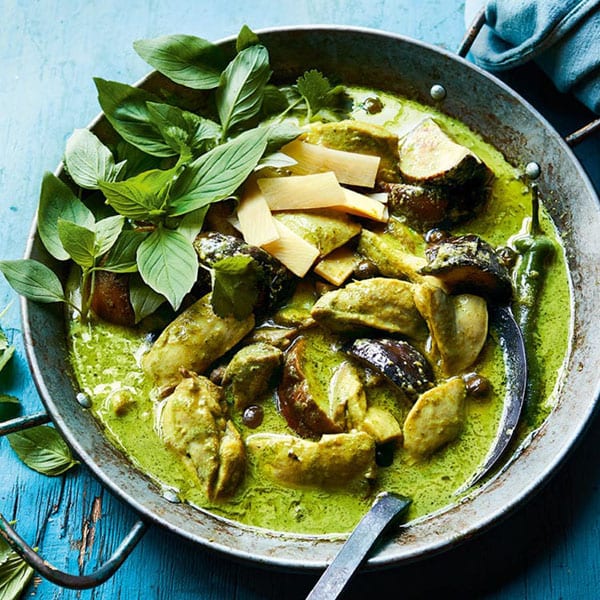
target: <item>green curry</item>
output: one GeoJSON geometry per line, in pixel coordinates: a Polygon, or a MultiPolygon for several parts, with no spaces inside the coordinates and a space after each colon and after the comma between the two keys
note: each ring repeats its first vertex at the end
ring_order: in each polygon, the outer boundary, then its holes
{"type": "MultiPolygon", "coordinates": [[[[120,447],[136,467],[155,481],[159,487],[200,508],[244,524],[280,531],[319,534],[350,531],[369,508],[375,495],[384,489],[412,497],[409,518],[415,518],[441,509],[457,500],[454,493],[478,467],[495,438],[504,396],[504,367],[500,347],[492,332],[472,368],[490,383],[491,391],[483,398],[467,395],[460,435],[428,456],[415,458],[398,444],[373,479],[354,478],[344,486],[290,486],[265,475],[259,454],[249,453],[242,481],[225,499],[210,499],[180,454],[164,443],[159,434],[160,411],[169,397],[159,397],[154,383],[141,366],[141,360],[152,344],[150,334],[156,323],[149,318],[136,327],[125,327],[98,320],[84,323],[76,319],[70,322],[71,360],[82,390],[92,398],[92,409],[114,443],[120,447]]],[[[401,139],[426,117],[432,117],[455,142],[471,150],[495,175],[490,194],[484,209],[471,219],[453,226],[452,235],[476,234],[495,247],[509,245],[511,238],[519,233],[530,211],[530,194],[517,169],[507,163],[500,153],[461,123],[429,108],[388,94],[357,88],[349,90],[354,104],[351,118],[381,126],[401,139]],[[374,114],[365,108],[377,97],[383,108],[374,114]]],[[[541,369],[539,397],[529,398],[521,437],[540,425],[552,406],[553,391],[558,384],[569,338],[570,304],[568,277],[562,252],[557,252],[546,277],[539,305],[534,351],[541,369]]],[[[302,333],[305,345],[304,375],[314,383],[316,395],[327,389],[339,366],[348,359],[336,333],[308,326],[302,333]]],[[[261,423],[248,425],[241,412],[232,410],[232,398],[228,398],[231,420],[244,441],[264,433],[293,434],[279,409],[273,385],[253,402],[265,412],[261,423]]],[[[402,424],[410,411],[413,402],[383,378],[363,372],[368,405],[381,408],[402,424]]],[[[396,228],[412,239],[414,255],[423,256],[424,243],[420,235],[406,227],[401,218],[392,217],[387,230],[396,228]]],[[[297,297],[288,300],[287,310],[310,313],[311,299],[300,302],[297,297]]],[[[561,246],[550,219],[542,213],[542,229],[561,246]]],[[[306,275],[310,282],[321,281],[316,276],[306,275]]],[[[425,353],[428,344],[422,341],[419,346],[425,353]]],[[[382,449],[389,452],[390,444],[382,444],[382,449]]],[[[336,147],[346,148],[343,138],[336,147]]]]}

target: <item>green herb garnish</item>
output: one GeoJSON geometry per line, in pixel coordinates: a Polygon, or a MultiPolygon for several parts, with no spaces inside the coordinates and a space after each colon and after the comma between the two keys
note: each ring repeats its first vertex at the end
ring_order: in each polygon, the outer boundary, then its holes
{"type": "MultiPolygon", "coordinates": [[[[286,164],[277,151],[301,132],[296,124],[282,119],[292,113],[299,124],[313,119],[317,113],[331,116],[339,107],[342,87],[333,87],[324,75],[313,69],[298,79],[297,85],[283,92],[270,83],[271,71],[268,51],[254,32],[245,25],[238,35],[235,55],[228,63],[221,50],[206,40],[182,34],[134,42],[135,51],[158,71],[176,83],[210,96],[199,103],[213,107],[213,114],[200,114],[178,105],[178,98],[163,92],[153,93],[127,84],[95,78],[99,103],[119,139],[109,147],[86,129],[76,129],[66,144],[65,168],[78,190],[47,172],[42,183],[38,221],[39,238],[52,256],[60,261],[72,260],[80,269],[81,306],[75,307],[85,320],[89,315],[97,270],[129,274],[130,299],[138,322],[166,300],[176,311],[196,281],[198,260],[191,243],[200,231],[209,206],[232,196],[257,166],[286,164]],[[256,126],[268,116],[270,125],[256,126]]],[[[41,302],[67,302],[61,282],[49,268],[32,260],[0,261],[0,268],[13,288],[28,299],[41,302]]],[[[251,309],[236,307],[228,311],[239,315],[251,309]]],[[[230,301],[238,305],[244,302],[243,295],[230,301]]]]}
{"type": "Polygon", "coordinates": [[[60,475],[75,465],[80,464],[73,457],[69,448],[58,432],[51,426],[38,426],[20,432],[8,434],[7,437],[11,446],[22,462],[35,471],[50,476],[60,475]]]}
{"type": "Polygon", "coordinates": [[[4,539],[0,538],[0,597],[4,600],[15,600],[20,597],[31,579],[33,575],[34,571],[21,557],[8,546],[4,539]]]}

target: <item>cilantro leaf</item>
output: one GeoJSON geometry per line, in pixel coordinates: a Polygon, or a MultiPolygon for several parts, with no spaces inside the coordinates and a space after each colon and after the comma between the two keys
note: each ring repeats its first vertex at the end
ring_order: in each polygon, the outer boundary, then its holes
{"type": "Polygon", "coordinates": [[[332,86],[328,79],[318,70],[313,69],[306,72],[298,78],[296,86],[299,92],[304,99],[307,105],[308,120],[312,121],[321,110],[328,108],[332,109],[339,108],[340,101],[340,97],[344,92],[343,86],[332,86]]]}

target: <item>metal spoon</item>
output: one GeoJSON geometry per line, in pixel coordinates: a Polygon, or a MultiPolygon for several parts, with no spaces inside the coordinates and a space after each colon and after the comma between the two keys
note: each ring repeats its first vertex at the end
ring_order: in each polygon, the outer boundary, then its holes
{"type": "MultiPolygon", "coordinates": [[[[503,409],[495,441],[482,464],[473,475],[455,494],[462,494],[488,474],[497,463],[506,450],[515,433],[521,414],[525,396],[527,377],[527,363],[522,333],[512,314],[510,306],[493,306],[489,308],[490,323],[497,333],[504,357],[507,386],[503,409]]],[[[307,597],[307,600],[334,600],[338,598],[382,534],[396,523],[405,513],[411,502],[409,498],[384,492],[377,499],[369,511],[362,519],[339,551],[307,597]]]]}
{"type": "Polygon", "coordinates": [[[308,596],[306,600],[333,600],[341,594],[371,549],[380,538],[385,530],[397,523],[405,513],[411,503],[411,499],[384,491],[376,499],[371,508],[361,520],[316,584],[308,596]]]}

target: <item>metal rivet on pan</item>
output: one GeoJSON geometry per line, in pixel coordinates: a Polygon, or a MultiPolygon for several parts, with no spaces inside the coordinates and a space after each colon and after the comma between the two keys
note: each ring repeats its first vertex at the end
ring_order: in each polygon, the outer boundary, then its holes
{"type": "Polygon", "coordinates": [[[440,84],[435,84],[431,87],[430,92],[430,94],[433,100],[443,100],[446,96],[446,89],[440,84]]]}
{"type": "Polygon", "coordinates": [[[525,168],[525,174],[529,180],[533,180],[537,179],[541,173],[541,169],[538,163],[532,161],[527,164],[525,168]]]}
{"type": "Polygon", "coordinates": [[[91,408],[92,404],[91,398],[86,394],[82,392],[78,392],[80,393],[77,393],[76,398],[77,402],[84,408],[91,408]]]}

